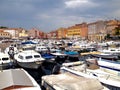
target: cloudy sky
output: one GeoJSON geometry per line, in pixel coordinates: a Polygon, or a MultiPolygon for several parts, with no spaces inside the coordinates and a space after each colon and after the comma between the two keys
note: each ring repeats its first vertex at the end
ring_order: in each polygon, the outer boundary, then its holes
{"type": "Polygon", "coordinates": [[[68,27],[72,25],[77,24],[84,22],[88,22],[86,23],[93,22],[99,20],[120,19],[120,0],[0,0],[0,26],[15,27],[21,27],[27,29],[35,28],[39,28],[42,31],[49,32],[53,30],[55,30],[61,27],[68,27]]]}

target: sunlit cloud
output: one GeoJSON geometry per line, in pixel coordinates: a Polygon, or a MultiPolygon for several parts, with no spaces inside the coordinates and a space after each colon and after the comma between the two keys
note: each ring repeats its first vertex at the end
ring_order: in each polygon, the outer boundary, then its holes
{"type": "Polygon", "coordinates": [[[97,5],[97,4],[94,3],[89,0],[66,0],[65,3],[66,7],[69,8],[84,7],[93,7],[97,5]]]}

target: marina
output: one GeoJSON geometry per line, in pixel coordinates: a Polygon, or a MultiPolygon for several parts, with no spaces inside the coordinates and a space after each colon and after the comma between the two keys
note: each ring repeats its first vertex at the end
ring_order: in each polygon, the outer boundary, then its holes
{"type": "MultiPolygon", "coordinates": [[[[37,90],[90,90],[114,90],[118,90],[120,89],[119,84],[120,82],[119,77],[120,79],[119,70],[117,73],[114,69],[114,64],[110,67],[114,71],[110,71],[110,69],[103,68],[97,69],[101,65],[99,60],[95,61],[96,58],[106,59],[110,62],[114,62],[112,60],[117,63],[118,66],[120,64],[115,61],[120,61],[119,54],[117,58],[116,57],[117,55],[112,54],[108,55],[108,54],[104,56],[100,51],[86,47],[83,50],[83,47],[75,48],[71,45],[69,46],[67,42],[70,40],[64,41],[64,45],[60,44],[60,45],[53,43],[52,44],[56,50],[50,50],[51,47],[47,46],[48,43],[51,43],[50,40],[44,40],[44,45],[45,49],[38,51],[35,47],[42,45],[41,49],[43,46],[43,39],[41,43],[41,39],[39,42],[33,44],[29,43],[23,45],[23,44],[22,40],[19,44],[15,42],[8,45],[3,48],[3,45],[1,48],[1,52],[9,56],[3,58],[2,60],[6,61],[10,58],[10,62],[8,62],[9,67],[5,68],[0,68],[3,73],[7,70],[18,73],[19,71],[16,72],[16,69],[20,69],[20,68],[24,70],[32,77],[39,86],[39,89],[34,89],[37,90]],[[89,63],[85,65],[84,65],[88,60],[89,62],[89,63]],[[86,84],[88,83],[93,83],[90,85],[86,84]],[[14,53],[14,46],[15,48],[16,53],[15,51],[14,53]],[[116,59],[109,59],[111,58],[115,58],[116,59]],[[112,85],[114,87],[109,87],[112,85]],[[89,69],[93,68],[92,69],[92,70],[89,69]],[[12,50],[11,48],[12,45],[12,50]],[[7,52],[5,51],[8,50],[7,52]],[[61,82],[58,81],[63,81],[61,82]],[[88,82],[86,83],[83,82],[88,82]]],[[[3,87],[1,86],[0,88],[4,88],[3,90],[8,90],[9,87],[13,89],[14,88],[34,87],[32,84],[28,85],[29,86],[23,86],[23,84],[19,85],[18,85],[14,83],[13,84],[3,87]]],[[[110,64],[109,64],[104,65],[109,67],[110,64]]],[[[3,65],[4,67],[4,63],[1,61],[2,62],[1,66],[3,65]]],[[[55,42],[59,42],[59,40],[55,40],[55,42]]],[[[18,82],[19,78],[17,78],[18,82]]],[[[3,82],[6,84],[8,83],[3,82]]],[[[106,63],[108,63],[107,60],[106,63]]],[[[22,89],[20,90],[25,90],[23,89],[22,89]]],[[[27,85],[27,81],[26,84],[27,85]]]]}
{"type": "Polygon", "coordinates": [[[120,90],[120,0],[1,0],[0,5],[0,90],[120,90]]]}

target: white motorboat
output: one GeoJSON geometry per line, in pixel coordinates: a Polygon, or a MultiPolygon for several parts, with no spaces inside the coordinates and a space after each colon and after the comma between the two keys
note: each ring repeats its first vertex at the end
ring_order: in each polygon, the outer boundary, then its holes
{"type": "Polygon", "coordinates": [[[40,52],[41,53],[49,51],[48,50],[48,49],[45,45],[41,44],[37,44],[35,47],[35,51],[40,52]]]}
{"type": "Polygon", "coordinates": [[[0,73],[0,78],[1,76],[0,81],[0,90],[41,90],[41,88],[31,75],[27,73],[24,69],[19,68],[17,69],[12,69],[4,70],[1,72],[0,73]]]}
{"type": "Polygon", "coordinates": [[[97,60],[99,66],[103,68],[105,68],[116,72],[118,73],[116,74],[120,76],[120,61],[115,61],[105,60],[99,59],[101,60],[97,60]]]}
{"type": "Polygon", "coordinates": [[[71,65],[69,67],[69,65],[61,67],[61,72],[69,72],[77,75],[80,76],[92,78],[96,78],[102,83],[110,88],[110,90],[119,90],[120,88],[120,84],[119,86],[120,80],[120,76],[114,75],[116,74],[109,73],[102,69],[97,66],[98,65],[93,64],[89,64],[89,66],[88,66],[85,64],[80,65],[82,64],[75,65],[73,64],[71,65]]]}
{"type": "Polygon", "coordinates": [[[25,50],[27,51],[23,51],[19,53],[14,56],[15,60],[16,63],[20,66],[24,68],[37,69],[39,68],[45,59],[41,56],[42,55],[37,52],[33,50],[25,50]]]}
{"type": "Polygon", "coordinates": [[[108,54],[119,55],[120,53],[120,48],[107,48],[109,49],[98,50],[101,52],[108,54]]]}
{"type": "Polygon", "coordinates": [[[103,86],[97,79],[93,78],[87,78],[80,76],[75,75],[70,73],[61,73],[63,74],[53,75],[48,75],[42,76],[42,87],[43,85],[46,89],[51,90],[109,90],[109,89],[103,86]]]}
{"type": "Polygon", "coordinates": [[[0,68],[1,70],[9,68],[12,66],[12,61],[9,56],[8,54],[1,52],[0,53],[0,68]]]}
{"type": "Polygon", "coordinates": [[[60,49],[53,47],[48,47],[48,50],[52,53],[62,51],[60,49]]]}
{"type": "Polygon", "coordinates": [[[119,55],[114,55],[102,53],[98,54],[100,53],[96,54],[94,54],[90,53],[91,56],[89,58],[89,55],[86,59],[87,62],[88,60],[88,63],[92,63],[96,64],[100,66],[100,68],[106,69],[108,71],[112,71],[110,72],[117,73],[115,74],[120,76],[120,62],[118,56],[119,55]]]}
{"type": "Polygon", "coordinates": [[[114,61],[118,60],[118,55],[108,54],[104,53],[100,53],[98,54],[91,54],[92,57],[99,58],[106,60],[114,60],[114,61]]]}
{"type": "MultiPolygon", "coordinates": [[[[111,73],[113,73],[119,76],[120,76],[120,61],[118,60],[113,60],[115,59],[111,60],[100,58],[89,58],[85,60],[89,62],[87,63],[92,63],[96,64],[100,66],[100,68],[106,69],[107,71],[111,71],[111,73]]],[[[109,59],[109,56],[108,57],[109,59]]]]}

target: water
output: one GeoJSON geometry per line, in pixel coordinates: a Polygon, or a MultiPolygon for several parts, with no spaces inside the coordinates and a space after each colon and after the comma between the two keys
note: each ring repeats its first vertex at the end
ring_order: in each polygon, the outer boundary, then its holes
{"type": "MultiPolygon", "coordinates": [[[[48,75],[53,74],[53,69],[55,65],[56,67],[56,63],[52,62],[45,62],[41,65],[42,66],[37,69],[32,69],[24,68],[37,82],[40,86],[41,86],[42,90],[46,90],[44,89],[46,88],[42,87],[41,82],[41,77],[45,75],[48,75]]],[[[16,67],[12,67],[15,68],[23,68],[19,66],[14,66],[16,67]]]]}

